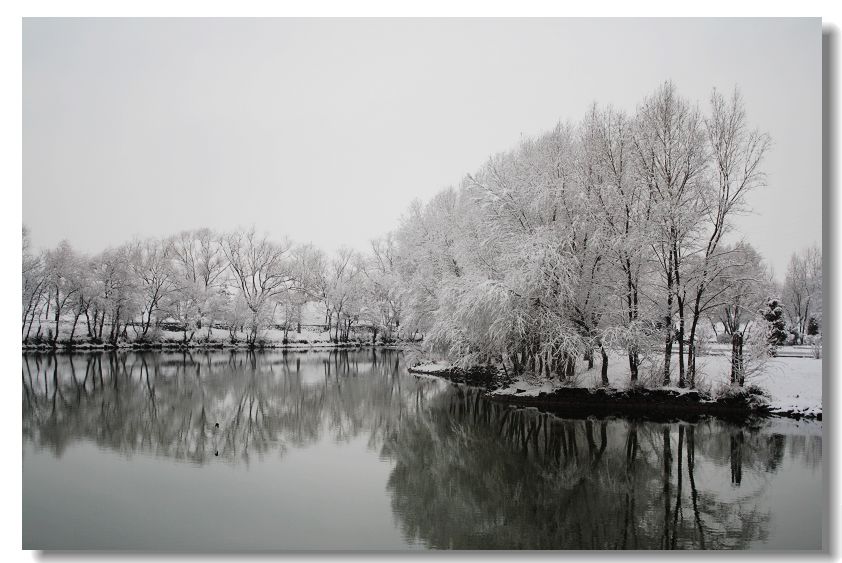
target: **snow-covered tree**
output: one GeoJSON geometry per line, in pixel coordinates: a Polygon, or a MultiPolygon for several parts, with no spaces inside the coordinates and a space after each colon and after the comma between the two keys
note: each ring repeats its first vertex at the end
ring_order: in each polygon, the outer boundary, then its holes
{"type": "Polygon", "coordinates": [[[807,333],[807,327],[811,318],[815,316],[820,326],[822,315],[822,251],[816,244],[792,255],[787,270],[783,288],[784,307],[791,326],[795,333],[799,343],[803,345],[804,337],[807,333]]]}
{"type": "Polygon", "coordinates": [[[429,346],[461,363],[501,362],[515,370],[565,377],[583,352],[592,367],[594,349],[603,352],[603,383],[608,384],[606,346],[622,346],[628,355],[629,377],[634,384],[644,355],[651,356],[659,330],[663,354],[662,382],[669,385],[674,344],[678,349],[678,385],[694,384],[698,320],[720,303],[722,284],[710,289],[729,268],[738,266],[722,241],[731,228],[731,218],[743,209],[745,193],[764,184],[759,166],[768,145],[768,136],[749,130],[738,93],[728,100],[714,92],[708,115],[679,95],[672,83],[665,83],[629,117],[615,110],[595,107],[580,124],[560,124],[542,136],[523,139],[514,150],[494,156],[456,188],[445,189],[426,204],[413,203],[396,234],[398,272],[404,287],[405,325],[424,333],[429,346]]]}
{"type": "Polygon", "coordinates": [[[664,361],[663,384],[669,385],[673,343],[677,339],[679,355],[679,387],[685,383],[684,342],[687,310],[686,271],[686,260],[692,251],[691,246],[699,234],[704,197],[706,157],[702,117],[698,109],[679,96],[673,84],[668,82],[661,86],[639,109],[634,132],[635,173],[636,181],[646,186],[651,204],[650,210],[656,229],[650,244],[661,271],[664,341],[664,361]]]}
{"type": "MultiPolygon", "coordinates": [[[[706,286],[702,298],[694,306],[703,314],[707,314],[715,330],[717,325],[721,325],[725,334],[729,336],[732,345],[731,356],[731,382],[741,384],[745,379],[748,363],[744,356],[746,344],[750,342],[756,344],[761,336],[766,339],[766,325],[762,313],[773,285],[772,279],[760,254],[749,243],[741,242],[732,247],[721,247],[716,261],[706,260],[703,265],[709,270],[705,273],[706,286]]],[[[696,373],[692,370],[691,377],[696,373]]]]}
{"type": "Polygon", "coordinates": [[[786,324],[784,316],[784,310],[778,298],[771,298],[767,300],[766,306],[763,311],[763,316],[767,323],[767,342],[770,348],[770,353],[774,354],[777,347],[785,343],[786,339],[786,324]]]}
{"type": "MultiPolygon", "coordinates": [[[[691,322],[688,343],[688,361],[689,383],[691,387],[695,385],[696,367],[696,335],[698,324],[707,305],[711,301],[706,294],[709,286],[719,274],[731,275],[730,251],[721,252],[720,247],[723,237],[730,231],[733,216],[745,210],[745,196],[751,191],[765,185],[765,175],[759,167],[770,144],[769,135],[749,129],[743,101],[736,88],[729,101],[715,90],[711,98],[711,114],[705,118],[705,128],[711,165],[709,171],[710,180],[702,200],[705,222],[700,236],[703,246],[694,254],[700,257],[695,274],[690,278],[691,322]]],[[[734,266],[743,278],[753,275],[761,278],[765,273],[752,249],[738,247],[740,257],[734,266]],[[758,266],[755,272],[746,272],[741,265],[749,255],[748,263],[758,266]]]]}
{"type": "Polygon", "coordinates": [[[225,272],[228,267],[219,237],[209,229],[200,229],[193,231],[183,231],[169,240],[174,289],[167,297],[165,307],[167,315],[178,321],[184,328],[184,337],[188,342],[196,331],[205,328],[209,337],[214,321],[218,319],[224,309],[227,299],[222,287],[225,272]],[[188,330],[191,334],[188,338],[188,330]]]}
{"type": "Polygon", "coordinates": [[[148,303],[144,300],[147,294],[138,278],[131,263],[135,250],[133,243],[106,250],[92,260],[92,283],[95,288],[93,302],[94,313],[92,326],[89,321],[89,331],[94,333],[94,338],[115,344],[120,337],[127,334],[127,325],[139,314],[143,314],[148,303]],[[103,332],[108,320],[109,331],[107,335],[103,332]]]}
{"type": "Polygon", "coordinates": [[[253,228],[247,231],[235,231],[222,237],[222,249],[243,301],[251,313],[247,328],[247,342],[253,346],[257,339],[259,331],[271,322],[270,314],[273,306],[273,300],[296,285],[290,260],[291,242],[287,240],[277,243],[272,241],[265,235],[258,235],[253,228]]]}
{"type": "Polygon", "coordinates": [[[45,253],[44,266],[47,283],[48,304],[47,309],[49,314],[52,306],[51,314],[54,316],[55,330],[53,337],[53,345],[57,342],[59,334],[59,325],[62,313],[72,298],[77,295],[81,287],[81,281],[82,261],[68,241],[64,240],[54,249],[50,249],[45,253]]]}
{"type": "Polygon", "coordinates": [[[362,274],[361,259],[358,253],[347,247],[343,247],[328,261],[326,267],[323,271],[323,278],[322,282],[327,324],[333,340],[337,342],[344,342],[348,340],[351,328],[359,319],[359,312],[362,296],[361,292],[362,274]]]}
{"type": "Polygon", "coordinates": [[[135,276],[140,293],[140,334],[146,336],[152,325],[153,317],[160,321],[156,316],[165,300],[178,288],[172,262],[173,247],[170,241],[150,238],[142,240],[136,240],[130,243],[128,249],[130,270],[135,276]]]}
{"type": "Polygon", "coordinates": [[[31,332],[36,316],[40,316],[48,282],[44,266],[44,257],[32,251],[29,229],[23,225],[22,234],[22,331],[23,340],[27,341],[31,332]]]}
{"type": "Polygon", "coordinates": [[[606,301],[603,305],[607,316],[602,322],[600,342],[604,363],[606,358],[603,346],[607,330],[613,342],[626,348],[631,383],[637,382],[641,350],[644,346],[642,313],[645,306],[642,285],[649,266],[649,241],[652,230],[650,198],[644,184],[633,181],[633,123],[622,113],[611,109],[601,110],[595,106],[582,125],[581,169],[592,188],[587,199],[588,207],[587,216],[591,221],[590,226],[602,233],[603,240],[601,278],[606,301]]]}
{"type": "Polygon", "coordinates": [[[391,233],[383,237],[372,241],[370,255],[364,260],[361,271],[364,277],[362,281],[362,299],[361,316],[373,327],[372,341],[376,342],[378,334],[381,334],[384,342],[390,342],[400,330],[403,305],[403,290],[398,270],[398,259],[396,241],[391,233]]]}

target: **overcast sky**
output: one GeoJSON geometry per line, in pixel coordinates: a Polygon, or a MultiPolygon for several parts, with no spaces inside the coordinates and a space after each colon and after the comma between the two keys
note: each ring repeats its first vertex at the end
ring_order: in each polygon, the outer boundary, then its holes
{"type": "Polygon", "coordinates": [[[774,144],[765,164],[769,186],[751,197],[754,215],[739,218],[738,227],[782,276],[791,252],[821,240],[821,28],[819,19],[799,20],[293,20],[30,20],[23,23],[23,217],[37,248],[52,245],[65,238],[82,251],[94,252],[137,236],[158,236],[201,226],[223,229],[248,226],[332,250],[344,244],[364,249],[370,239],[391,230],[414,197],[424,200],[478,168],[493,153],[512,148],[522,135],[534,135],[551,128],[558,120],[579,120],[595,100],[631,111],[664,80],[672,79],[682,95],[706,105],[712,87],[728,90],[740,85],[752,124],[772,134],[774,144]]]}

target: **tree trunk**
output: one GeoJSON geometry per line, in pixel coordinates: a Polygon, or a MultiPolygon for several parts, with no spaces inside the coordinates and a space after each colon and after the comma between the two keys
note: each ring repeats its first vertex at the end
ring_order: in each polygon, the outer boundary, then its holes
{"type": "Polygon", "coordinates": [[[738,332],[734,332],[732,335],[732,349],[730,381],[732,385],[744,380],[742,373],[742,333],[738,332]]]}
{"type": "MultiPolygon", "coordinates": [[[[91,338],[93,337],[91,326],[91,322],[89,312],[87,308],[86,308],[85,312],[86,320],[86,324],[88,333],[88,337],[91,338]]],[[[96,316],[94,319],[94,326],[96,323],[96,316]]]]}
{"type": "Polygon", "coordinates": [[[601,379],[602,385],[607,387],[609,385],[608,374],[608,357],[607,353],[602,345],[600,345],[600,349],[602,361],[601,368],[601,379]]]}
{"type": "Polygon", "coordinates": [[[33,308],[30,318],[25,338],[25,340],[28,340],[31,332],[37,310],[37,306],[33,308]]]}
{"type": "Polygon", "coordinates": [[[72,345],[76,327],[78,322],[79,317],[81,316],[81,312],[79,312],[74,315],[74,319],[69,337],[69,345],[72,345]]]}
{"type": "Polygon", "coordinates": [[[698,322],[699,317],[696,311],[694,311],[694,317],[691,325],[688,343],[688,368],[689,388],[695,388],[696,380],[696,346],[695,341],[698,322]]]}
{"type": "Polygon", "coordinates": [[[678,354],[679,370],[678,387],[682,388],[685,387],[685,376],[684,333],[684,319],[683,304],[679,302],[679,328],[677,333],[678,343],[678,354]]]}
{"type": "Polygon", "coordinates": [[[116,341],[119,334],[119,311],[112,320],[112,324],[109,336],[109,340],[112,344],[116,344],[116,341]]]}
{"type": "Polygon", "coordinates": [[[662,384],[667,387],[670,383],[670,367],[673,339],[672,307],[673,303],[673,270],[672,251],[670,254],[667,269],[667,297],[666,312],[664,318],[665,337],[664,358],[663,379],[662,384]]]}
{"type": "Polygon", "coordinates": [[[670,385],[670,366],[672,349],[673,337],[672,325],[670,323],[666,331],[664,353],[664,360],[663,379],[662,384],[666,386],[670,385]]]}
{"type": "MultiPolygon", "coordinates": [[[[59,334],[60,318],[61,309],[57,300],[55,310],[55,333],[53,339],[53,344],[54,346],[57,342],[59,334]]],[[[58,292],[57,295],[58,297],[58,292]]]]}

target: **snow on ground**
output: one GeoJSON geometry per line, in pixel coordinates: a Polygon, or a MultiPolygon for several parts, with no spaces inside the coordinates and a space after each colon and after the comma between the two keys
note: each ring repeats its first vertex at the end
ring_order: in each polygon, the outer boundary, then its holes
{"type": "MultiPolygon", "coordinates": [[[[756,385],[763,389],[769,397],[770,406],[775,411],[787,412],[792,411],[807,415],[822,414],[822,359],[791,357],[777,357],[769,360],[762,372],[747,379],[746,385],[756,385]]],[[[571,382],[549,381],[530,375],[521,376],[509,385],[494,392],[499,395],[538,396],[541,392],[549,393],[563,386],[595,388],[601,384],[600,363],[598,358],[592,369],[588,370],[585,362],[579,362],[575,380],[571,382]]],[[[713,393],[729,384],[730,374],[730,357],[722,352],[697,358],[697,382],[699,389],[713,393]]],[[[620,389],[628,388],[629,383],[628,359],[620,353],[609,353],[609,386],[620,389]]],[[[644,363],[640,368],[640,378],[648,386],[665,388],[656,383],[660,378],[659,367],[644,363]]],[[[673,379],[677,379],[677,354],[673,359],[673,379]]],[[[666,388],[679,392],[686,392],[690,390],[678,388],[674,383],[666,388]]]]}
{"type": "Polygon", "coordinates": [[[425,362],[412,367],[411,372],[432,375],[450,370],[454,367],[451,363],[443,361],[437,361],[433,362],[425,362]]]}
{"type": "MultiPolygon", "coordinates": [[[[778,411],[791,411],[814,415],[822,413],[822,360],[809,357],[778,357],[769,359],[762,372],[747,378],[746,385],[758,385],[769,395],[771,409],[778,411]]],[[[719,388],[728,385],[730,376],[730,356],[723,354],[699,357],[699,363],[703,365],[701,382],[715,392],[719,388]]]]}
{"type": "Polygon", "coordinates": [[[540,380],[531,375],[517,377],[511,385],[498,390],[492,393],[499,395],[537,396],[541,393],[550,393],[562,386],[556,381],[552,381],[540,380]]]}
{"type": "Polygon", "coordinates": [[[773,409],[783,411],[793,411],[814,415],[822,413],[822,360],[810,358],[776,358],[769,363],[764,373],[754,378],[752,382],[765,389],[771,397],[771,405],[773,409]]]}

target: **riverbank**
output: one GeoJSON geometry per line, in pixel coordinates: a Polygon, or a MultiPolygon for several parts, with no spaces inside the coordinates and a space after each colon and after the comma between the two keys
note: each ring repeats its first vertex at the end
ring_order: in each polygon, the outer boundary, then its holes
{"type": "Polygon", "coordinates": [[[349,349],[369,347],[400,349],[406,346],[404,342],[372,342],[370,337],[364,338],[354,335],[346,342],[336,342],[328,331],[304,330],[300,332],[275,329],[261,330],[257,340],[252,346],[247,343],[247,335],[241,331],[235,332],[233,339],[229,330],[215,328],[194,333],[192,338],[185,340],[183,332],[156,329],[154,335],[144,336],[129,332],[130,338],[120,338],[116,343],[93,340],[86,336],[78,336],[70,340],[68,327],[62,327],[59,339],[54,343],[45,338],[22,343],[22,351],[99,351],[122,350],[185,350],[260,349],[304,350],[315,349],[349,349]]]}
{"type": "MultiPolygon", "coordinates": [[[[686,389],[650,386],[622,387],[617,383],[606,388],[598,383],[599,368],[581,370],[570,384],[524,376],[513,378],[495,369],[475,369],[466,371],[443,362],[422,364],[409,368],[411,373],[438,377],[482,388],[489,399],[522,406],[531,406],[569,416],[629,416],[650,419],[693,419],[703,416],[735,418],[778,416],[822,420],[822,361],[818,359],[796,358],[777,358],[769,363],[766,369],[743,388],[735,388],[728,385],[726,366],[718,355],[704,358],[707,371],[703,389],[686,389]]],[[[614,373],[611,382],[628,381],[628,376],[619,377],[614,373]]]]}
{"type": "Polygon", "coordinates": [[[115,345],[110,343],[100,344],[87,343],[61,344],[54,346],[42,344],[38,345],[22,345],[22,352],[57,352],[88,351],[113,351],[117,350],[136,351],[148,351],[209,350],[254,350],[273,349],[289,350],[336,349],[383,348],[388,349],[401,349],[401,346],[357,342],[323,343],[263,343],[250,346],[245,343],[238,343],[234,344],[222,342],[209,343],[195,342],[157,342],[153,343],[143,342],[138,343],[132,342],[126,343],[122,342],[115,345]]]}

